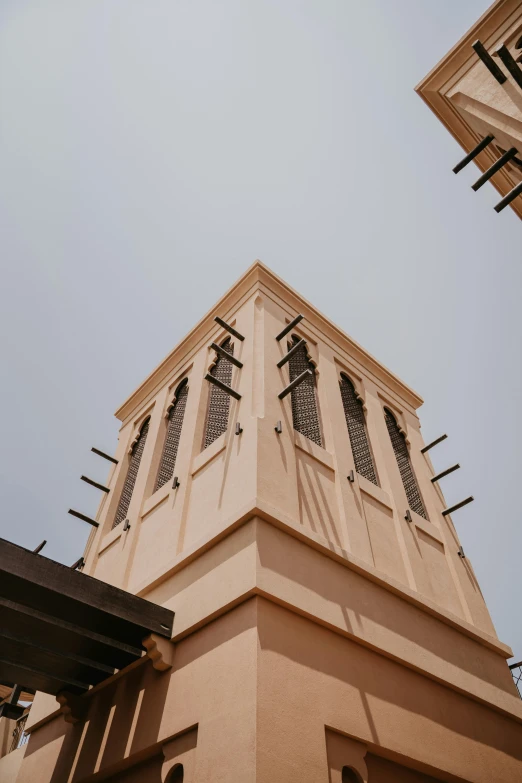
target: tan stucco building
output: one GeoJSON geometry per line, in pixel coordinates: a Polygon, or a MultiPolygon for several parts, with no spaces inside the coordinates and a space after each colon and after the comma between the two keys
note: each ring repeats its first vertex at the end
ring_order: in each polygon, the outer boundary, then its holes
{"type": "Polygon", "coordinates": [[[453,169],[457,173],[472,160],[486,176],[479,177],[473,186],[477,191],[488,181],[502,196],[495,208],[499,212],[509,205],[522,219],[522,3],[518,0],[496,0],[476,23],[419,84],[416,89],[419,94],[464,149],[467,156],[453,169]]]}
{"type": "Polygon", "coordinates": [[[515,783],[522,780],[522,704],[505,661],[513,652],[498,640],[472,567],[463,550],[425,448],[417,415],[421,398],[261,263],[257,261],[116,412],[122,423],[114,464],[86,551],[84,572],[174,611],[172,640],[153,634],[146,639],[147,654],[76,698],[37,693],[26,726],[29,742],[0,759],[1,783],[84,783],[105,780],[121,783],[354,783],[453,781],[515,783]],[[209,380],[209,376],[233,391],[234,397],[209,380]]]}

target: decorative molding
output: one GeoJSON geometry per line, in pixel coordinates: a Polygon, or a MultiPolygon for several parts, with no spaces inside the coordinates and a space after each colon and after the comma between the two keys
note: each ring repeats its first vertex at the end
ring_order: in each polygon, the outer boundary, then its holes
{"type": "Polygon", "coordinates": [[[77,695],[71,693],[67,691],[61,691],[56,695],[56,699],[60,706],[58,711],[63,715],[65,722],[72,724],[76,724],[84,719],[87,709],[87,704],[86,700],[77,695]]]}
{"type": "Polygon", "coordinates": [[[134,425],[133,436],[129,446],[127,450],[127,455],[132,455],[133,450],[140,436],[142,429],[148,418],[150,421],[152,414],[152,410],[154,406],[151,406],[146,413],[141,416],[138,423],[134,425]]]}
{"type": "Polygon", "coordinates": [[[147,649],[146,656],[151,659],[153,668],[159,671],[165,671],[171,668],[174,660],[175,646],[170,640],[156,634],[151,634],[142,640],[142,645],[147,649]]]}
{"type": "Polygon", "coordinates": [[[362,408],[365,414],[369,413],[365,397],[366,391],[362,379],[353,373],[353,372],[340,367],[338,362],[336,362],[338,379],[339,385],[341,382],[341,376],[345,376],[351,383],[354,389],[357,400],[361,403],[362,408]]]}

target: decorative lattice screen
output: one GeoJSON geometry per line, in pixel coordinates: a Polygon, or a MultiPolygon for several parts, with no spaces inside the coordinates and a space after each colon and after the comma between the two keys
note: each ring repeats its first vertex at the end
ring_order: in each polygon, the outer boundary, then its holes
{"type": "MultiPolygon", "coordinates": [[[[290,382],[309,368],[312,372],[312,376],[308,377],[297,387],[291,393],[293,425],[296,430],[320,446],[322,446],[322,440],[319,419],[316,390],[315,369],[308,357],[305,344],[288,361],[289,366],[290,382]]],[[[289,349],[298,342],[299,338],[293,336],[293,343],[287,345],[289,349]]]]}
{"type": "MultiPolygon", "coordinates": [[[[227,430],[230,404],[230,397],[228,393],[223,391],[217,387],[212,385],[210,388],[209,401],[204,442],[204,449],[212,443],[218,438],[227,430]]],[[[230,387],[232,376],[232,365],[226,358],[219,356],[214,366],[209,373],[230,387]]],[[[233,356],[234,348],[230,338],[229,338],[220,346],[233,356]]]]}
{"type": "Polygon", "coordinates": [[[112,527],[114,528],[126,518],[137,476],[148,433],[150,420],[148,418],[143,425],[137,440],[133,447],[128,469],[117,510],[114,522],[112,527]]]}
{"type": "Polygon", "coordinates": [[[169,412],[167,430],[164,446],[155,486],[154,491],[158,490],[173,477],[176,459],[180,438],[188,394],[188,385],[186,381],[177,389],[174,403],[169,412]]]}
{"type": "Polygon", "coordinates": [[[364,412],[362,403],[358,398],[353,385],[347,377],[341,375],[340,388],[342,401],[354,460],[357,473],[378,486],[375,468],[368,440],[364,412]]]}
{"type": "Polygon", "coordinates": [[[392,414],[386,409],[385,414],[386,423],[396,458],[409,505],[409,508],[427,520],[427,516],[411,463],[407,444],[404,436],[400,431],[397,422],[392,414]]]}

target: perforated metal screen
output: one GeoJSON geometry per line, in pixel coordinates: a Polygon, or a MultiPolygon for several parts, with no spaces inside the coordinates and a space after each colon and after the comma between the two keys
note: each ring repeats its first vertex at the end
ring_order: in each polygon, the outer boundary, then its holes
{"type": "Polygon", "coordinates": [[[378,485],[376,473],[368,440],[363,405],[357,397],[353,384],[345,377],[341,375],[340,390],[356,471],[362,476],[376,485],[378,485]]]}
{"type": "MultiPolygon", "coordinates": [[[[313,374],[307,378],[291,392],[291,397],[293,425],[296,430],[320,446],[322,446],[322,439],[318,411],[316,389],[315,368],[308,358],[305,344],[288,360],[289,368],[290,382],[306,370],[310,369],[313,374]]],[[[294,335],[292,343],[288,343],[288,350],[300,340],[294,335]]]]}
{"type": "Polygon", "coordinates": [[[154,491],[160,488],[172,478],[174,474],[174,470],[181,433],[188,394],[188,385],[186,381],[178,388],[174,403],[170,410],[168,420],[167,431],[162,455],[157,477],[154,491]]]}
{"type": "Polygon", "coordinates": [[[114,522],[112,526],[114,528],[126,518],[131,499],[146,441],[149,428],[149,418],[143,425],[137,440],[133,448],[126,476],[114,522]]]}
{"type": "Polygon", "coordinates": [[[409,505],[409,508],[427,520],[427,515],[423,503],[411,463],[407,445],[404,436],[400,431],[397,422],[391,413],[385,409],[385,415],[386,423],[396,458],[409,505]]]}
{"type": "MultiPolygon", "coordinates": [[[[204,449],[212,443],[227,430],[230,404],[230,397],[228,393],[212,385],[210,388],[206,427],[204,442],[204,449]]],[[[209,373],[230,387],[232,376],[232,365],[226,358],[219,356],[214,366],[209,373]]],[[[234,352],[234,346],[229,338],[220,346],[233,356],[234,352]]]]}

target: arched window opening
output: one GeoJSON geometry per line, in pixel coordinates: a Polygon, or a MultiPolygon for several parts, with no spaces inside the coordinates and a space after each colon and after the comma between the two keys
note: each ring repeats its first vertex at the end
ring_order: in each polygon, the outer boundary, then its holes
{"type": "MultiPolygon", "coordinates": [[[[204,449],[212,443],[223,434],[227,430],[230,404],[230,397],[228,393],[213,385],[210,388],[204,444],[204,449]]],[[[209,373],[228,386],[231,386],[232,376],[232,364],[224,357],[220,355],[209,373]]],[[[223,349],[233,356],[234,352],[234,347],[231,338],[227,338],[221,345],[223,349]]]]}
{"type": "Polygon", "coordinates": [[[361,400],[357,396],[354,385],[343,373],[340,382],[340,391],[349,435],[356,471],[365,478],[376,485],[378,485],[377,477],[372,455],[369,444],[363,407],[361,400]]]}
{"type": "Polygon", "coordinates": [[[427,515],[413,470],[411,463],[407,444],[404,436],[401,432],[394,416],[385,408],[385,419],[406,494],[408,500],[409,508],[427,520],[427,515]]]}
{"type": "Polygon", "coordinates": [[[176,390],[173,403],[170,408],[168,415],[167,430],[161,459],[154,490],[156,491],[163,486],[173,477],[175,465],[184,417],[188,392],[188,387],[187,378],[180,383],[176,390]]]}
{"type": "Polygon", "coordinates": [[[166,783],[183,783],[184,777],[184,769],[182,764],[176,764],[174,768],[171,771],[167,778],[166,783]]]}
{"type": "Polygon", "coordinates": [[[150,420],[150,417],[146,419],[141,428],[137,439],[133,446],[125,480],[115,517],[112,528],[114,528],[126,518],[136,480],[148,433],[150,420]]]}
{"type": "Polygon", "coordinates": [[[359,775],[350,767],[344,766],[342,770],[342,783],[361,783],[361,779],[359,775]]]}
{"type": "MultiPolygon", "coordinates": [[[[318,411],[315,368],[308,356],[306,346],[305,344],[288,360],[289,368],[290,382],[307,370],[312,370],[312,376],[307,377],[304,381],[291,392],[292,415],[294,429],[318,445],[322,447],[322,439],[318,411]]],[[[292,342],[287,345],[289,351],[300,339],[293,335],[292,342]]]]}

